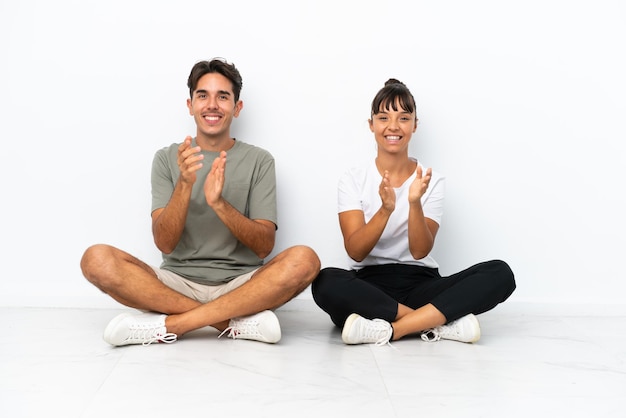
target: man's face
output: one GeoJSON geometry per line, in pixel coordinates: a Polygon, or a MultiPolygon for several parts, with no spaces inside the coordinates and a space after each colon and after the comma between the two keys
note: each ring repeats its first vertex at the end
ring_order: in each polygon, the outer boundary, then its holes
{"type": "Polygon", "coordinates": [[[191,98],[187,100],[187,105],[191,116],[193,116],[198,129],[198,136],[203,136],[215,139],[223,139],[230,138],[230,128],[233,118],[239,117],[238,116],[243,104],[240,100],[235,104],[231,81],[219,73],[208,73],[200,78],[191,98]]]}

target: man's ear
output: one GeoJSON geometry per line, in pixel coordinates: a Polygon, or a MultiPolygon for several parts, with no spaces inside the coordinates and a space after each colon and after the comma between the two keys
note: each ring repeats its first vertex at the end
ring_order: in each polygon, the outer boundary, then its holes
{"type": "Polygon", "coordinates": [[[244,105],[242,100],[240,100],[235,104],[234,117],[238,117],[240,112],[243,108],[243,104],[244,105]]]}

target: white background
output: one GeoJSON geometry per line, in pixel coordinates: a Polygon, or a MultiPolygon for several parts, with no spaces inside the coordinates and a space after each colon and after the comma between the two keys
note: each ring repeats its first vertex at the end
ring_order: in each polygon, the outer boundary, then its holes
{"type": "Polygon", "coordinates": [[[410,87],[418,102],[419,127],[412,144],[412,154],[447,177],[446,210],[434,252],[445,275],[486,259],[501,258],[511,263],[519,287],[510,300],[543,303],[623,304],[626,287],[622,265],[625,247],[623,169],[626,134],[626,6],[620,1],[278,1],[144,1],[0,0],[0,85],[2,164],[0,306],[111,307],[120,306],[84,280],[78,264],[85,247],[98,242],[113,244],[153,264],[161,261],[150,232],[150,168],[154,151],[196,132],[186,106],[188,73],[196,61],[220,55],[235,63],[242,73],[244,109],[232,128],[236,138],[268,149],[278,161],[279,227],[275,253],[297,243],[314,247],[325,266],[345,266],[345,257],[336,215],[336,183],[344,169],[374,158],[374,139],[367,126],[371,99],[389,77],[398,78],[410,87]]]}

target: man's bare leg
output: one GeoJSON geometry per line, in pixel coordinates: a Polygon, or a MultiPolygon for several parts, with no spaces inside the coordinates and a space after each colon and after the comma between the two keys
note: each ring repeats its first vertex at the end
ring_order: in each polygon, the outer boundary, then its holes
{"type": "Polygon", "coordinates": [[[84,276],[99,289],[110,296],[121,304],[138,309],[171,314],[183,313],[199,306],[201,303],[177,292],[163,284],[158,278],[150,266],[124,251],[108,245],[98,244],[87,248],[81,260],[81,268],[84,276]]]}
{"type": "Polygon", "coordinates": [[[149,266],[126,252],[107,245],[99,244],[88,248],[81,261],[81,268],[86,278],[97,287],[117,301],[129,307],[167,314],[166,323],[167,331],[180,335],[205,326],[211,326],[219,330],[223,330],[228,327],[229,320],[236,317],[244,316],[279,307],[301,293],[316,277],[320,268],[320,261],[314,251],[305,246],[296,246],[283,251],[256,272],[250,281],[213,301],[203,304],[179,293],[164,285],[149,266]]]}

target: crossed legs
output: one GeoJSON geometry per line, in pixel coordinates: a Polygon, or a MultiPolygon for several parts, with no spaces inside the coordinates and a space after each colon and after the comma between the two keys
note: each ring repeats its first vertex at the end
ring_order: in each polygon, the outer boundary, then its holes
{"type": "Polygon", "coordinates": [[[210,302],[204,304],[179,293],[164,285],[157,277],[151,267],[126,252],[108,245],[99,244],[88,248],[81,259],[81,269],[88,281],[120,303],[133,308],[163,313],[168,315],[165,321],[166,331],[180,335],[202,327],[209,326],[222,330],[226,328],[230,319],[277,308],[292,299],[300,293],[313,281],[320,269],[320,260],[313,250],[305,246],[294,246],[283,251],[258,270],[248,282],[210,302]]]}
{"type": "Polygon", "coordinates": [[[456,274],[444,278],[434,269],[398,264],[366,267],[358,272],[334,268],[324,268],[312,286],[314,301],[330,315],[332,321],[339,327],[343,327],[347,319],[353,312],[366,319],[381,319],[389,323],[393,333],[392,339],[397,340],[409,334],[420,333],[442,326],[470,314],[480,314],[491,309],[508,298],[515,288],[514,276],[508,265],[499,259],[477,264],[456,274]]]}

